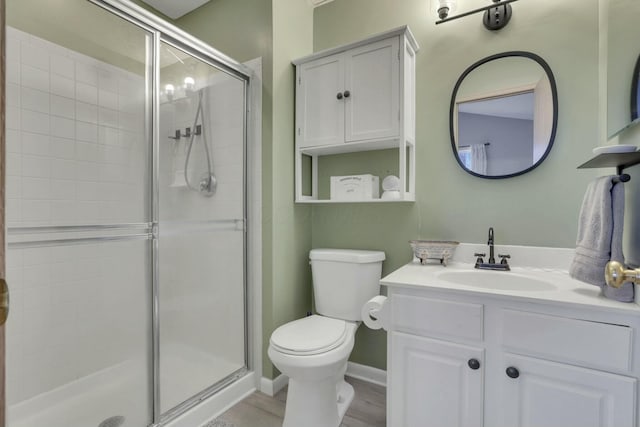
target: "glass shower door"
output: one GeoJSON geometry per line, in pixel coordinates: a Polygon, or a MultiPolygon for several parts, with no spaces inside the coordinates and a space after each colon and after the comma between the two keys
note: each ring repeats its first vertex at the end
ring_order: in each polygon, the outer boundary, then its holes
{"type": "Polygon", "coordinates": [[[238,78],[164,41],[160,46],[159,175],[158,255],[159,281],[159,392],[161,413],[170,415],[176,409],[191,405],[195,399],[222,386],[246,368],[245,292],[245,81],[238,78]]]}
{"type": "Polygon", "coordinates": [[[150,209],[150,145],[148,129],[152,33],[86,1],[49,2],[22,0],[7,2],[7,181],[7,277],[12,295],[11,313],[6,326],[8,426],[13,427],[59,426],[80,427],[107,425],[145,426],[152,424],[152,313],[150,209]]]}

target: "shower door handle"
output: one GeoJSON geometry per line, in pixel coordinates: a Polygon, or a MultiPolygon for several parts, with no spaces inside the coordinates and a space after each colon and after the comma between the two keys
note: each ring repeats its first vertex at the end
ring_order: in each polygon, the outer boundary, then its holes
{"type": "Polygon", "coordinates": [[[9,289],[5,279],[0,279],[0,326],[5,324],[9,314],[9,289]]]}

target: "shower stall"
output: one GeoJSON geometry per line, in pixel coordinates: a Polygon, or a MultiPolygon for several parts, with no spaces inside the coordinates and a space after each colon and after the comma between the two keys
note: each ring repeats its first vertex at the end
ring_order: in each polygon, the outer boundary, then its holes
{"type": "Polygon", "coordinates": [[[6,324],[8,427],[62,426],[69,427],[139,427],[171,424],[206,400],[227,391],[250,374],[248,307],[248,189],[247,170],[248,110],[251,70],[125,0],[61,0],[54,2],[23,0],[7,3],[6,111],[7,171],[6,188],[7,278],[12,296],[11,314],[6,324]]]}

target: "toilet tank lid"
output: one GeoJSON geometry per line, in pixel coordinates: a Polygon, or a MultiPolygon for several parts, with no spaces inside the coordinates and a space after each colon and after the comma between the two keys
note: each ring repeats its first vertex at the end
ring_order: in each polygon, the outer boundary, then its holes
{"type": "Polygon", "coordinates": [[[310,251],[309,260],[319,260],[343,262],[358,263],[368,263],[384,261],[385,259],[385,253],[381,251],[360,250],[344,249],[314,249],[310,251]]]}

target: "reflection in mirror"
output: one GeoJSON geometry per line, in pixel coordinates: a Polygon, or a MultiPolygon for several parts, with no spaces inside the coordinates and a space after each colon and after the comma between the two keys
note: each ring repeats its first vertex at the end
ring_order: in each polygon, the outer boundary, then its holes
{"type": "Polygon", "coordinates": [[[638,64],[640,57],[640,29],[638,22],[640,18],[640,0],[606,0],[607,30],[607,136],[611,138],[632,124],[638,122],[638,81],[640,77],[640,68],[638,64]]]}
{"type": "Polygon", "coordinates": [[[554,79],[548,65],[536,55],[526,52],[507,52],[486,58],[470,66],[458,80],[452,97],[450,125],[453,151],[459,164],[468,172],[476,176],[487,178],[504,178],[519,175],[532,169],[544,160],[552,146],[557,122],[557,99],[554,79]]]}

